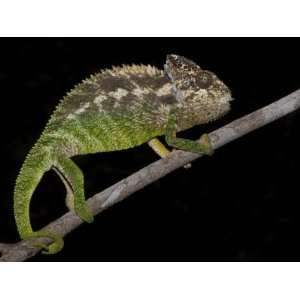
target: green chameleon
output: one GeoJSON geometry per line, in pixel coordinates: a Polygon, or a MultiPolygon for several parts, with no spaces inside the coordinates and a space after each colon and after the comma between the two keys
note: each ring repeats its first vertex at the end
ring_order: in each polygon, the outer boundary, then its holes
{"type": "Polygon", "coordinates": [[[48,237],[52,241],[50,245],[42,244],[34,245],[44,249],[43,253],[52,254],[61,250],[63,246],[63,238],[56,233],[43,230],[33,231],[30,220],[30,203],[32,195],[45,172],[52,169],[58,174],[66,188],[66,206],[73,211],[83,220],[87,222],[93,222],[93,216],[86,205],[84,191],[84,181],[82,172],[71,159],[72,156],[91,153],[112,151],[131,148],[147,142],[161,157],[165,157],[170,152],[156,137],[164,135],[167,144],[172,147],[186,151],[207,154],[212,154],[212,148],[207,134],[202,135],[200,142],[176,137],[177,133],[193,126],[215,120],[229,111],[232,98],[229,88],[212,72],[204,70],[195,63],[184,57],[172,54],[167,56],[164,71],[148,65],[125,65],[104,70],[90,77],[79,84],[64,97],[54,112],[41,136],[27,156],[16,181],[14,196],[14,213],[17,226],[21,239],[31,239],[39,237],[48,237]]]}

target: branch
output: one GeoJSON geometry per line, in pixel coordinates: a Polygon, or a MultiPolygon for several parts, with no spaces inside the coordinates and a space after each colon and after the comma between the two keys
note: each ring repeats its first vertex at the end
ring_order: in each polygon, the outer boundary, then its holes
{"type": "MultiPolygon", "coordinates": [[[[87,200],[87,203],[93,214],[96,215],[113,205],[125,199],[130,195],[171,172],[202,156],[202,155],[181,151],[174,151],[167,157],[159,160],[151,164],[128,177],[122,180],[87,200]]],[[[232,122],[210,133],[209,134],[214,150],[244,135],[278,119],[300,108],[300,89],[265,107],[232,122]]],[[[29,247],[28,241],[21,241],[14,244],[0,244],[0,250],[2,255],[0,261],[24,261],[38,253],[41,249],[29,247]]],[[[54,231],[64,236],[69,233],[83,223],[73,212],[69,212],[46,226],[45,229],[54,231]]],[[[37,239],[48,244],[52,241],[44,238],[37,239]]]]}

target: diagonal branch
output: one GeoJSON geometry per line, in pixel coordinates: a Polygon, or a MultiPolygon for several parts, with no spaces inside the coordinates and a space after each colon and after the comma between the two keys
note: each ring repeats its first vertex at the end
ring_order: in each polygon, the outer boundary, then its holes
{"type": "MultiPolygon", "coordinates": [[[[93,214],[96,215],[113,205],[125,199],[132,194],[176,169],[181,167],[203,155],[180,151],[174,151],[167,157],[159,160],[151,164],[90,198],[87,202],[93,214]]],[[[214,131],[209,134],[214,150],[244,135],[278,119],[300,108],[300,89],[265,107],[232,122],[214,131]]],[[[21,241],[14,244],[0,244],[0,250],[2,255],[0,261],[24,261],[38,253],[40,249],[30,247],[27,241],[21,241]]],[[[46,229],[54,231],[64,236],[79,226],[82,222],[73,212],[69,212],[45,227],[46,229]]],[[[39,240],[49,243],[50,240],[44,238],[39,240]]]]}

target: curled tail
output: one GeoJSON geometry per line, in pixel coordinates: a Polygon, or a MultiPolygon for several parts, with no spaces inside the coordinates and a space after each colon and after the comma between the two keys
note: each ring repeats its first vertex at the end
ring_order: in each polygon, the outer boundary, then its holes
{"type": "Polygon", "coordinates": [[[14,193],[14,214],[18,231],[21,239],[29,239],[41,237],[49,238],[54,241],[50,246],[39,244],[34,244],[34,246],[38,246],[43,248],[47,251],[43,251],[43,253],[52,254],[60,251],[63,247],[63,239],[58,234],[42,230],[34,232],[31,226],[30,217],[30,204],[32,195],[40,181],[44,173],[50,169],[52,165],[52,158],[50,149],[46,147],[42,148],[35,146],[31,150],[26,159],[17,178],[14,193]]]}

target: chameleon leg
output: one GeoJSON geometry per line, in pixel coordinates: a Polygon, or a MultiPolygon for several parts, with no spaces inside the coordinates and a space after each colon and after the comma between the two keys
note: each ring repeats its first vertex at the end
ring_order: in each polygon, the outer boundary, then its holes
{"type": "Polygon", "coordinates": [[[148,144],[161,158],[165,157],[171,153],[157,138],[152,138],[148,143],[148,144]]]}
{"type": "Polygon", "coordinates": [[[213,149],[209,139],[209,137],[206,133],[201,136],[199,141],[195,141],[187,139],[181,138],[176,137],[176,113],[175,115],[174,113],[170,115],[170,118],[168,122],[165,135],[167,144],[178,149],[191,152],[204,154],[211,155],[213,154],[213,149]]]}
{"type": "MultiPolygon", "coordinates": [[[[165,157],[171,153],[157,138],[154,138],[148,142],[148,144],[161,158],[165,157]]],[[[191,164],[189,163],[184,166],[186,169],[191,167],[191,164]]]]}
{"type": "Polygon", "coordinates": [[[90,211],[86,205],[84,193],[84,181],[82,172],[74,162],[70,158],[61,155],[57,159],[57,161],[55,165],[55,169],[60,173],[60,176],[64,178],[63,182],[65,183],[67,190],[67,205],[83,220],[89,223],[93,222],[93,216],[90,211]]]}
{"type": "Polygon", "coordinates": [[[74,211],[74,194],[71,185],[69,183],[56,167],[53,167],[54,170],[60,178],[64,184],[66,189],[66,197],[65,201],[66,205],[69,210],[74,211]]]}

